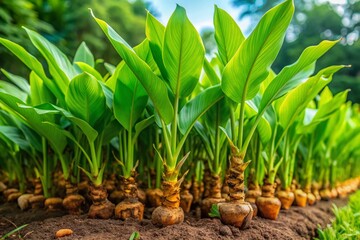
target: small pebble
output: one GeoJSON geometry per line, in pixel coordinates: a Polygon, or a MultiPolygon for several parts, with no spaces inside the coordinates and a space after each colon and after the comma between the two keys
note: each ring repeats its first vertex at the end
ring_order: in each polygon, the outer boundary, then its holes
{"type": "Polygon", "coordinates": [[[72,233],[73,235],[73,231],[70,229],[61,229],[57,231],[55,235],[56,238],[59,238],[71,235],[72,233]]]}
{"type": "Polygon", "coordinates": [[[231,230],[228,226],[224,225],[225,226],[221,226],[219,230],[220,235],[225,236],[230,236],[232,235],[232,231],[231,230]]]}

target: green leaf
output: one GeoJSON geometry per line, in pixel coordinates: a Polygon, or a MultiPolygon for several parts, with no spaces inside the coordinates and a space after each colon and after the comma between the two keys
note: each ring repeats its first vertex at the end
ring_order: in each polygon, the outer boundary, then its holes
{"type": "Polygon", "coordinates": [[[11,73],[6,71],[7,70],[2,69],[1,70],[3,73],[9,80],[23,91],[29,94],[30,92],[30,86],[28,82],[25,78],[22,77],[11,73]]]}
{"type": "Polygon", "coordinates": [[[165,83],[161,79],[157,77],[148,65],[138,56],[136,54],[132,48],[127,44],[125,40],[120,37],[107,23],[97,18],[93,15],[94,18],[119,54],[121,56],[143,86],[144,87],[153,103],[156,110],[160,116],[167,124],[170,123],[173,117],[173,108],[170,100],[168,94],[168,90],[165,83]]]}
{"type": "Polygon", "coordinates": [[[130,240],[139,240],[140,238],[140,233],[136,231],[132,233],[129,239],[130,240]]]}
{"type": "MultiPolygon", "coordinates": [[[[114,96],[114,113],[115,117],[127,131],[132,131],[132,128],[141,115],[145,108],[147,104],[148,100],[148,96],[144,88],[140,83],[129,67],[126,65],[121,68],[119,73],[115,91],[114,96]]],[[[143,42],[138,48],[134,49],[143,60],[146,60],[147,54],[149,50],[147,42],[143,42]],[[148,47],[144,49],[141,45],[145,45],[148,47]]]]}
{"type": "Polygon", "coordinates": [[[219,84],[218,86],[211,87],[205,90],[192,99],[184,105],[179,114],[179,128],[180,132],[184,135],[189,132],[195,123],[207,110],[224,97],[224,95],[219,84]]]}
{"type": "Polygon", "coordinates": [[[94,68],[86,63],[82,62],[74,62],[79,69],[79,73],[85,72],[92,75],[95,78],[99,81],[103,81],[103,79],[100,73],[94,68]]]}
{"type": "Polygon", "coordinates": [[[245,39],[245,38],[239,27],[232,17],[225,11],[219,8],[215,4],[214,20],[215,34],[215,38],[217,45],[220,58],[224,67],[229,62],[245,39]]]}
{"type": "Polygon", "coordinates": [[[15,144],[17,144],[20,148],[24,150],[28,150],[30,146],[28,142],[25,138],[22,132],[17,127],[11,126],[0,126],[0,134],[1,134],[11,141],[15,144]]]}
{"type": "Polygon", "coordinates": [[[86,73],[82,73],[74,78],[70,83],[68,90],[66,93],[65,99],[67,106],[72,114],[77,117],[87,122],[92,126],[96,125],[97,120],[101,118],[105,111],[106,101],[104,93],[101,86],[97,80],[90,75],[86,73]]]}
{"type": "Polygon", "coordinates": [[[51,126],[42,123],[47,121],[51,122],[52,118],[51,117],[38,114],[36,111],[29,106],[26,108],[20,107],[20,105],[27,106],[24,102],[14,96],[1,92],[0,93],[0,101],[12,112],[17,116],[24,122],[26,123],[39,134],[47,139],[55,151],[60,154],[63,152],[67,143],[66,136],[64,136],[62,132],[55,128],[51,126]]]}
{"type": "Polygon", "coordinates": [[[18,87],[11,83],[3,81],[0,81],[0,89],[5,92],[14,96],[16,96],[23,101],[26,102],[28,98],[28,94],[20,89],[18,87]]]}
{"type": "Polygon", "coordinates": [[[231,60],[226,66],[223,71],[222,88],[225,94],[234,101],[240,103],[244,102],[244,100],[252,99],[258,93],[261,82],[265,80],[269,73],[270,67],[277,55],[282,45],[285,35],[286,30],[293,16],[294,8],[292,0],[288,0],[269,10],[262,18],[254,30],[246,40],[242,44],[231,60]]]}
{"type": "Polygon", "coordinates": [[[163,60],[162,51],[163,44],[164,40],[165,27],[149,12],[147,13],[146,22],[146,36],[149,41],[151,51],[155,61],[157,65],[160,70],[161,74],[164,79],[168,79],[163,60]]]}
{"type": "Polygon", "coordinates": [[[31,40],[34,45],[45,58],[49,66],[49,70],[59,88],[64,92],[69,83],[69,81],[77,75],[77,74],[73,66],[65,55],[65,54],[61,52],[58,48],[43,37],[39,34],[31,30],[24,27],[31,40]]]}
{"type": "Polygon", "coordinates": [[[335,45],[339,40],[337,41],[323,41],[318,45],[309,47],[305,49],[296,62],[291,65],[284,67],[280,72],[271,82],[264,92],[263,97],[261,101],[259,111],[261,111],[272,102],[277,99],[284,95],[289,91],[297,86],[312,73],[314,65],[318,58],[319,58],[335,45]]]}
{"type": "Polygon", "coordinates": [[[221,216],[219,210],[219,208],[217,204],[212,204],[209,214],[210,217],[215,218],[220,218],[221,216]]]}
{"type": "Polygon", "coordinates": [[[52,94],[46,86],[41,78],[33,71],[30,74],[30,80],[31,100],[31,104],[34,105],[39,105],[45,103],[51,103],[55,102],[54,96],[52,94]]]}
{"type": "Polygon", "coordinates": [[[136,142],[137,138],[141,132],[155,122],[155,118],[153,114],[152,116],[148,117],[149,118],[144,119],[136,124],[135,127],[135,133],[133,137],[133,144],[137,143],[136,142]]]}
{"type": "Polygon", "coordinates": [[[5,39],[1,38],[0,39],[0,43],[4,45],[7,48],[21,60],[24,64],[38,75],[44,82],[47,86],[60,101],[61,102],[65,101],[64,100],[64,96],[66,89],[66,87],[61,87],[62,85],[61,83],[59,87],[55,82],[51,81],[46,75],[44,71],[43,67],[39,61],[32,55],[27,52],[24,48],[17,44],[5,39]]]}
{"type": "Polygon", "coordinates": [[[320,71],[314,76],[310,78],[305,82],[300,85],[296,88],[289,92],[284,98],[281,103],[277,112],[279,113],[279,121],[281,126],[285,129],[294,122],[297,117],[306,107],[311,100],[315,98],[318,93],[328,84],[329,84],[332,79],[333,74],[346,66],[341,65],[339,66],[332,66],[324,69],[320,71]]]}
{"type": "MultiPolygon", "coordinates": [[[[67,118],[68,119],[74,124],[80,128],[80,129],[85,135],[88,138],[89,142],[94,142],[98,135],[98,133],[89,123],[82,119],[75,116],[71,113],[62,108],[52,104],[46,103],[34,107],[25,105],[20,105],[21,108],[27,109],[31,109],[35,110],[37,114],[41,115],[45,115],[47,116],[55,114],[60,114],[67,118]]],[[[53,123],[48,121],[44,121],[42,122],[48,124],[46,125],[50,125],[53,123]]],[[[52,125],[55,127],[56,124],[52,125]]]]}
{"type": "Polygon", "coordinates": [[[95,62],[94,57],[90,50],[87,46],[85,42],[82,42],[78,48],[74,57],[73,64],[74,64],[77,62],[81,62],[85,63],[90,66],[93,67],[95,66],[95,62]]]}
{"type": "Polygon", "coordinates": [[[308,122],[298,128],[297,131],[304,133],[309,133],[313,132],[316,126],[320,123],[326,120],[341,107],[342,104],[346,101],[349,90],[345,90],[345,91],[339,93],[332,99],[322,105],[316,110],[315,109],[315,114],[313,115],[309,118],[304,118],[308,120],[308,122]]]}
{"type": "Polygon", "coordinates": [[[199,79],[203,64],[205,55],[205,50],[200,36],[187,17],[185,9],[178,5],[170,18],[165,31],[163,51],[163,58],[168,77],[169,84],[172,91],[176,96],[184,98],[191,94],[199,80],[199,79]]]}

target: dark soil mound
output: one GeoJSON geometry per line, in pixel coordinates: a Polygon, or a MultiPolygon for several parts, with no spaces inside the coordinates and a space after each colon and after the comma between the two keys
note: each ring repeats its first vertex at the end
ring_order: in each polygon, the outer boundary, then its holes
{"type": "MultiPolygon", "coordinates": [[[[142,239],[158,240],[167,239],[173,240],[178,239],[190,240],[211,239],[303,239],[312,239],[316,234],[318,226],[324,226],[330,222],[333,216],[332,211],[332,203],[341,206],[346,204],[347,200],[337,199],[329,202],[320,201],[314,206],[304,208],[294,207],[287,211],[282,210],[277,221],[271,221],[258,217],[254,219],[248,229],[241,231],[235,228],[224,225],[217,219],[197,219],[191,215],[187,216],[185,222],[179,225],[171,226],[163,228],[158,228],[151,224],[150,219],[145,219],[140,223],[131,220],[123,221],[111,219],[105,220],[88,219],[86,215],[74,216],[67,215],[63,212],[47,212],[44,210],[31,210],[23,212],[17,208],[15,204],[11,204],[7,203],[0,206],[0,236],[10,231],[18,226],[25,224],[30,224],[21,230],[20,234],[23,239],[54,239],[55,232],[62,228],[70,228],[75,232],[71,235],[60,239],[84,239],[88,240],[92,239],[96,240],[105,239],[129,239],[130,235],[135,231],[139,232],[142,239]]],[[[19,233],[12,235],[12,239],[19,239],[19,233]]]]}

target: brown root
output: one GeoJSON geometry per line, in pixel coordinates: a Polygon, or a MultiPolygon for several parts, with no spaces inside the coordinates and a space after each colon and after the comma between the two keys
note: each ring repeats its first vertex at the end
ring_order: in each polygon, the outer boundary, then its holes
{"type": "Polygon", "coordinates": [[[89,219],[90,218],[95,218],[108,219],[112,217],[114,213],[114,211],[115,205],[108,200],[107,197],[107,193],[106,188],[102,185],[96,186],[90,185],[89,188],[89,194],[91,199],[93,203],[90,207],[88,214],[89,219]]]}
{"type": "Polygon", "coordinates": [[[46,209],[48,209],[50,211],[54,211],[61,210],[63,207],[63,199],[59,198],[58,198],[52,197],[54,198],[47,198],[44,203],[46,209]]]}
{"type": "Polygon", "coordinates": [[[331,191],[327,188],[320,190],[320,193],[321,199],[327,201],[331,199],[331,191]]]}
{"type": "Polygon", "coordinates": [[[9,202],[13,202],[17,200],[22,194],[21,192],[15,192],[11,193],[9,196],[8,194],[7,201],[9,202]]]}
{"type": "Polygon", "coordinates": [[[36,209],[43,208],[44,206],[45,197],[42,195],[35,195],[29,198],[29,202],[31,206],[32,209],[36,209]]]}
{"type": "Polygon", "coordinates": [[[30,208],[29,199],[34,195],[32,194],[24,194],[22,195],[17,199],[18,205],[19,206],[21,210],[25,210],[29,208],[30,208]]]}
{"type": "Polygon", "coordinates": [[[294,195],[295,193],[295,201],[297,206],[301,207],[305,207],[307,202],[307,194],[303,191],[300,189],[296,189],[294,195]]]}
{"type": "Polygon", "coordinates": [[[204,187],[204,186],[203,182],[200,182],[200,183],[194,180],[192,186],[191,190],[193,197],[193,204],[196,205],[200,205],[200,204],[202,197],[202,193],[203,193],[202,191],[204,187]]]}
{"type": "Polygon", "coordinates": [[[253,210],[250,204],[251,203],[245,202],[236,201],[232,202],[224,202],[218,203],[218,204],[220,215],[221,222],[227,225],[231,225],[236,227],[240,229],[244,229],[248,227],[252,219],[253,215],[253,210]]]}
{"type": "Polygon", "coordinates": [[[182,178],[175,182],[171,181],[167,181],[163,180],[162,185],[163,193],[162,204],[153,211],[152,216],[152,224],[160,226],[166,226],[176,224],[183,222],[184,218],[184,213],[182,208],[180,208],[180,186],[184,178],[182,178]]]}
{"type": "Polygon", "coordinates": [[[124,220],[130,218],[136,219],[140,221],[143,219],[144,207],[144,205],[140,202],[139,202],[137,197],[138,195],[138,190],[136,185],[135,176],[135,172],[133,171],[130,178],[121,177],[121,184],[122,182],[121,189],[124,194],[125,198],[126,199],[117,204],[117,205],[115,209],[115,217],[124,220]]]}
{"type": "Polygon", "coordinates": [[[316,202],[316,198],[314,194],[310,192],[308,193],[307,194],[307,201],[310,206],[314,205],[316,202]]]}
{"type": "Polygon", "coordinates": [[[193,197],[189,190],[186,189],[182,191],[180,195],[180,206],[183,210],[185,213],[189,213],[190,211],[193,199],[193,197]]]}
{"type": "Polygon", "coordinates": [[[337,188],[332,188],[331,191],[331,198],[337,198],[338,197],[338,193],[336,189],[337,188]]]}
{"type": "Polygon", "coordinates": [[[321,200],[320,191],[319,193],[320,186],[319,184],[315,182],[316,183],[313,183],[312,187],[312,191],[317,201],[320,201],[321,200]]]}
{"type": "Polygon", "coordinates": [[[144,190],[139,188],[138,187],[137,196],[138,199],[141,203],[146,204],[146,194],[144,190]]]}
{"type": "Polygon", "coordinates": [[[1,180],[0,182],[0,193],[6,190],[7,188],[7,187],[1,180]]]}
{"type": "Polygon", "coordinates": [[[236,227],[242,229],[246,228],[250,223],[252,219],[253,215],[253,210],[250,203],[243,201],[245,200],[244,185],[244,172],[249,163],[249,162],[243,163],[243,156],[239,154],[235,146],[232,146],[231,149],[230,161],[230,165],[226,177],[226,182],[229,187],[229,196],[230,200],[226,202],[218,203],[219,210],[221,218],[221,221],[225,224],[231,225],[236,227]]]}
{"type": "Polygon", "coordinates": [[[259,185],[256,185],[251,183],[250,185],[249,183],[249,188],[246,194],[246,196],[245,201],[249,202],[251,205],[253,209],[253,213],[254,213],[253,217],[256,217],[258,213],[258,208],[256,204],[256,199],[261,196],[262,192],[261,193],[261,189],[259,185]]]}
{"type": "Polygon", "coordinates": [[[157,207],[161,206],[161,203],[163,195],[163,191],[160,189],[147,189],[146,192],[147,201],[151,207],[157,207]]]}
{"type": "Polygon", "coordinates": [[[141,221],[143,218],[144,210],[144,206],[141,202],[136,199],[127,199],[123,201],[116,205],[115,210],[115,217],[122,220],[125,220],[129,218],[135,219],[141,221]]]}
{"type": "Polygon", "coordinates": [[[287,210],[291,207],[295,199],[295,195],[294,194],[290,189],[285,189],[287,190],[282,190],[277,192],[277,198],[280,200],[281,204],[281,208],[287,210]]]}
{"type": "Polygon", "coordinates": [[[3,196],[4,194],[5,199],[8,199],[8,197],[10,194],[19,192],[19,190],[15,188],[11,188],[7,189],[3,191],[3,196]]]}
{"type": "Polygon", "coordinates": [[[256,204],[258,208],[259,215],[267,219],[276,220],[278,216],[281,207],[281,203],[279,199],[275,197],[274,196],[275,191],[276,187],[276,183],[272,184],[267,180],[269,179],[265,179],[264,185],[262,187],[262,196],[257,198],[256,200],[256,204]]]}
{"type": "Polygon", "coordinates": [[[210,182],[208,183],[209,187],[209,194],[207,198],[203,199],[202,203],[201,204],[201,215],[204,217],[209,217],[209,215],[208,215],[213,204],[216,204],[221,202],[225,202],[225,198],[222,198],[222,193],[221,191],[222,185],[220,176],[216,175],[212,175],[210,179],[209,177],[210,182]]]}
{"type": "Polygon", "coordinates": [[[34,191],[34,195],[41,195],[43,194],[43,190],[42,185],[40,178],[35,178],[33,181],[34,189],[35,187],[34,191]]]}
{"type": "Polygon", "coordinates": [[[171,208],[163,206],[159,206],[153,211],[151,220],[153,224],[162,227],[182,223],[184,220],[184,214],[183,209],[179,207],[177,208],[171,208]]]}
{"type": "Polygon", "coordinates": [[[66,196],[63,201],[63,203],[62,203],[64,207],[68,212],[68,213],[73,215],[77,215],[81,213],[81,207],[84,203],[85,202],[85,198],[79,194],[78,193],[78,188],[70,183],[70,181],[66,181],[65,188],[66,186],[66,196]]]}

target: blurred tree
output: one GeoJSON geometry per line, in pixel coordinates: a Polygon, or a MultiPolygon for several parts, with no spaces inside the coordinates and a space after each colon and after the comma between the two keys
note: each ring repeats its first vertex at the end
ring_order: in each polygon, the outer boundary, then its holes
{"type": "MultiPolygon", "coordinates": [[[[74,54],[76,49],[82,41],[85,41],[90,49],[94,54],[96,58],[100,58],[109,63],[116,64],[120,61],[120,58],[95,22],[91,17],[89,12],[89,8],[93,9],[94,13],[98,16],[106,20],[130,45],[135,46],[145,39],[145,30],[146,8],[156,15],[156,11],[152,9],[150,4],[146,3],[142,0],[81,0],[81,1],[69,0],[0,0],[0,36],[11,40],[24,46],[32,52],[36,56],[40,56],[37,52],[33,50],[25,31],[20,26],[25,26],[30,29],[36,30],[53,43],[68,55],[74,54]]],[[[0,45],[0,67],[8,70],[11,72],[23,75],[26,69],[19,67],[18,60],[12,60],[15,58],[7,58],[12,55],[0,45]]]]}
{"type": "MultiPolygon", "coordinates": [[[[31,45],[26,33],[22,28],[22,25],[32,29],[46,33],[52,33],[54,29],[51,25],[43,21],[38,18],[38,14],[35,9],[35,5],[29,0],[0,0],[0,37],[5,38],[18,43],[22,45],[31,45]]],[[[6,69],[10,71],[19,71],[17,64],[13,63],[18,63],[18,59],[12,56],[1,44],[0,48],[0,52],[1,56],[0,61],[0,67],[6,69]]],[[[20,69],[21,73],[25,69],[20,69]]]]}
{"type": "MultiPolygon", "coordinates": [[[[276,71],[296,60],[304,48],[310,45],[318,44],[321,39],[337,39],[342,38],[341,43],[336,46],[320,60],[317,65],[318,68],[334,64],[351,64],[351,68],[343,70],[335,76],[333,81],[330,85],[331,89],[336,93],[345,89],[352,89],[349,95],[349,99],[355,102],[360,102],[360,62],[358,57],[360,48],[359,34],[360,32],[360,1],[356,0],[349,0],[344,4],[331,4],[327,2],[319,2],[311,0],[295,0],[296,9],[295,16],[287,34],[285,42],[276,61],[272,67],[276,71]]],[[[273,6],[280,1],[258,0],[233,0],[233,4],[243,9],[240,18],[251,17],[251,27],[253,27],[262,15],[273,6]]]]}

